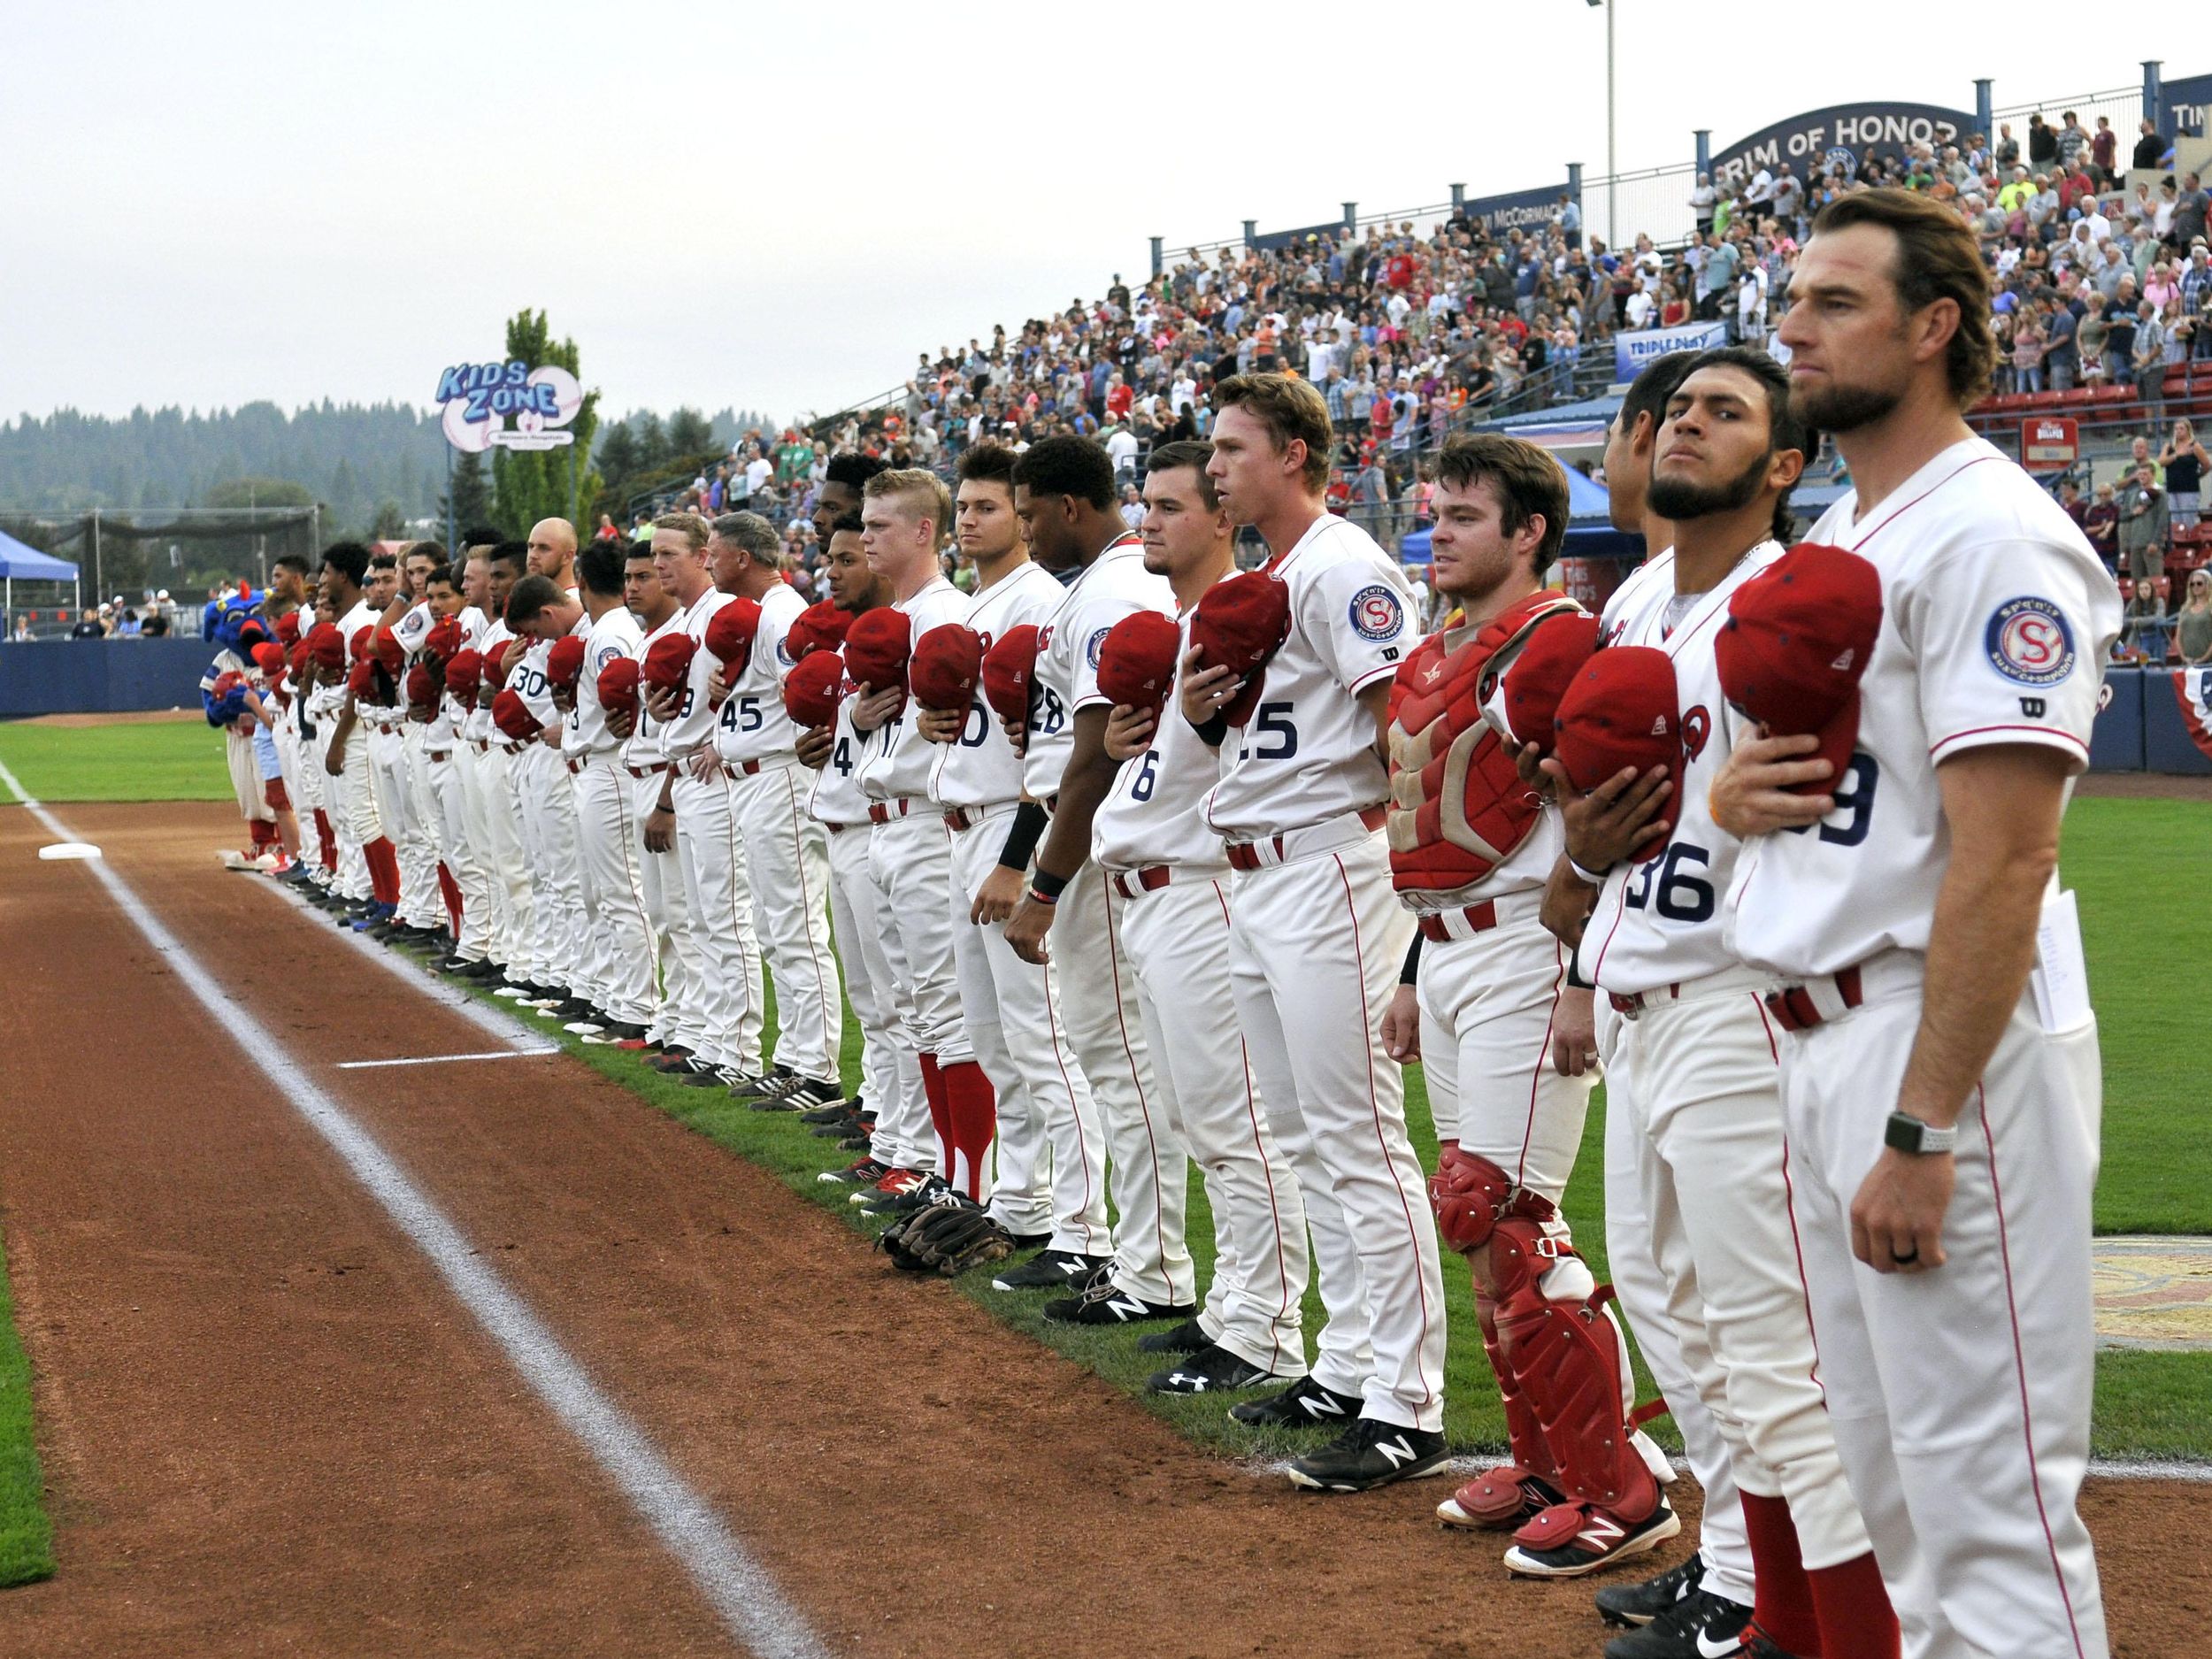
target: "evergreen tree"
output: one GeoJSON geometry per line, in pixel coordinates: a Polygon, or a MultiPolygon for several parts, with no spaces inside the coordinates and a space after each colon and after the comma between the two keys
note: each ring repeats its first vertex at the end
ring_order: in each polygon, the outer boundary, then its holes
{"type": "Polygon", "coordinates": [[[493,521],[490,482],[485,477],[481,453],[461,453],[453,457],[450,494],[440,495],[435,512],[442,525],[449,522],[457,532],[493,521]]]}
{"type": "Polygon", "coordinates": [[[707,453],[716,448],[712,426],[702,411],[685,405],[677,409],[670,418],[667,427],[668,446],[672,456],[683,457],[707,453]]]}
{"type": "MultiPolygon", "coordinates": [[[[539,452],[495,449],[493,460],[496,523],[518,538],[526,535],[532,524],[547,518],[563,518],[576,525],[587,499],[597,495],[597,483],[589,476],[592,445],[596,428],[597,392],[587,390],[580,411],[566,429],[574,434],[573,443],[539,452]]],[[[534,368],[556,365],[579,375],[579,354],[573,340],[553,341],[544,311],[522,311],[508,322],[506,335],[507,360],[523,362],[534,368]]]]}

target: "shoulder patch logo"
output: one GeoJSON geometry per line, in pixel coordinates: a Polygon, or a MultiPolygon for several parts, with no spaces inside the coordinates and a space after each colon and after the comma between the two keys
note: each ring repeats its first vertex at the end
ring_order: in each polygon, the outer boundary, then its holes
{"type": "Polygon", "coordinates": [[[1348,608],[1349,622],[1359,637],[1374,642],[1394,640],[1402,632],[1404,618],[1402,604],[1397,594],[1386,586],[1377,582],[1361,590],[1352,600],[1348,608]]]}
{"type": "Polygon", "coordinates": [[[1992,669],[2005,679],[2031,687],[2048,687],[2067,679],[2072,672],[2078,657],[2069,623],[2056,604],[2038,596],[2021,596],[2004,603],[1993,614],[1985,628],[1985,653],[1992,669]]]}
{"type": "Polygon", "coordinates": [[[1108,627],[1100,627],[1089,637],[1085,649],[1085,655],[1091,668],[1094,670],[1100,665],[1103,645],[1110,631],[1108,627]]]}
{"type": "Polygon", "coordinates": [[[778,639],[775,654],[778,661],[787,668],[795,665],[795,659],[792,657],[787,637],[778,639]]]}

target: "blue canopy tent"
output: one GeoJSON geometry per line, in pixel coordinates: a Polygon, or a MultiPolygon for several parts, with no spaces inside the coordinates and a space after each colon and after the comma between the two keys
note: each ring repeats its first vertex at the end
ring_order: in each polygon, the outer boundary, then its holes
{"type": "Polygon", "coordinates": [[[0,584],[4,584],[4,600],[0,602],[0,621],[12,612],[12,586],[15,580],[67,582],[73,585],[73,610],[78,608],[80,572],[77,565],[42,553],[0,530],[0,584]]]}
{"type": "MultiPolygon", "coordinates": [[[[1573,466],[1563,467],[1569,488],[1570,518],[1565,550],[1573,557],[1641,558],[1645,551],[1641,535],[1614,530],[1609,519],[1609,496],[1604,487],[1573,466]]],[[[1432,557],[1430,532],[1425,528],[1407,535],[1401,543],[1400,558],[1404,563],[1428,563],[1432,557]]]]}

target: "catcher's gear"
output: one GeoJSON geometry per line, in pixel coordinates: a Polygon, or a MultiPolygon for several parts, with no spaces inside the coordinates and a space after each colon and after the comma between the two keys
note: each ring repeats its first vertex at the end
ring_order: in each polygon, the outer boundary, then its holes
{"type": "Polygon", "coordinates": [[[949,1193],[888,1229],[878,1239],[878,1245],[902,1271],[954,1277],[973,1268],[1003,1260],[1013,1253],[1011,1237],[981,1206],[956,1193],[949,1193]]]}

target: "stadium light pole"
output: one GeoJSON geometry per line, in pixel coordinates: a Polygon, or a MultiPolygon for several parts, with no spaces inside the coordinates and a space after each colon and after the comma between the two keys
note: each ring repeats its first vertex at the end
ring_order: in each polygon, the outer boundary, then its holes
{"type": "Polygon", "coordinates": [[[1603,8],[1606,23],[1607,178],[1608,188],[1608,226],[1607,244],[1609,250],[1617,246],[1617,166],[1615,140],[1615,0],[1586,0],[1588,6],[1603,8]]]}

